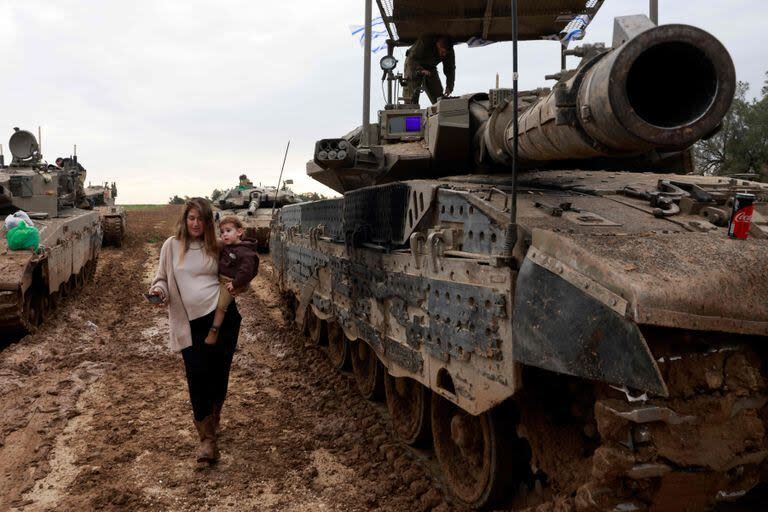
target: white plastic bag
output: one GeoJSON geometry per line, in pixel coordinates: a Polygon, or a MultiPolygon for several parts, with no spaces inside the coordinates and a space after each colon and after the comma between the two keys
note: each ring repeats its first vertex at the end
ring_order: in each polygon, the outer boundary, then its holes
{"type": "Polygon", "coordinates": [[[5,228],[6,232],[9,231],[18,225],[21,221],[25,222],[27,226],[34,226],[34,224],[26,212],[20,210],[7,216],[5,220],[5,228]]]}

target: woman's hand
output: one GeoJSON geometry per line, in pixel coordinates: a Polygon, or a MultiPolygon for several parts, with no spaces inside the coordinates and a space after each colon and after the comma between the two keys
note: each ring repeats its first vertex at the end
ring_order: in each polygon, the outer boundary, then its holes
{"type": "Polygon", "coordinates": [[[161,298],[161,302],[156,305],[161,306],[162,306],[166,304],[167,302],[167,298],[165,294],[162,289],[158,288],[153,288],[155,289],[150,290],[149,294],[155,296],[157,296],[161,298]]]}

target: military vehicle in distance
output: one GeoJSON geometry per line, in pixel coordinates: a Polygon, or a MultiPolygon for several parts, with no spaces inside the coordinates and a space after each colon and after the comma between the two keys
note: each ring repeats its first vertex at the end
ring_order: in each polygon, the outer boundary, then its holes
{"type": "Polygon", "coordinates": [[[233,215],[239,218],[245,227],[245,238],[255,241],[259,250],[265,251],[269,249],[270,226],[274,212],[285,205],[298,203],[302,200],[294,193],[284,186],[279,190],[275,187],[266,187],[256,186],[244,174],[240,176],[239,185],[225,193],[217,202],[220,209],[217,213],[217,220],[225,216],[233,215]]]}
{"type": "Polygon", "coordinates": [[[76,166],[65,169],[44,162],[36,137],[30,132],[16,128],[8,143],[13,159],[7,167],[0,156],[0,214],[9,214],[19,210],[28,212],[40,234],[40,249],[36,253],[31,250],[14,251],[9,249],[4,235],[0,240],[0,341],[5,342],[34,331],[63,297],[69,296],[94,277],[102,236],[98,213],[79,207],[88,205],[82,185],[83,176],[76,166]]]}
{"type": "MultiPolygon", "coordinates": [[[[738,500],[768,480],[768,354],[768,185],[743,180],[692,175],[691,145],[717,130],[733,99],[736,72],[728,52],[714,36],[690,25],[654,25],[645,15],[615,18],[613,46],[586,45],[567,52],[582,59],[576,69],[558,72],[555,87],[517,93],[507,89],[442,99],[428,108],[390,103],[366,133],[365,124],[343,137],[319,140],[307,174],[344,194],[343,198],[285,206],[274,223],[271,246],[279,281],[298,322],[317,344],[327,343],[329,359],[338,369],[350,365],[361,394],[370,399],[385,395],[394,431],[408,444],[432,443],[450,494],[462,505],[480,508],[499,502],[515,508],[542,505],[559,510],[707,510],[718,502],[738,500]],[[731,204],[737,191],[755,194],[756,208],[749,239],[736,241],[727,235],[731,204]],[[509,174],[515,154],[520,172],[509,174]]],[[[510,4],[479,1],[397,0],[379,3],[391,39],[386,72],[391,75],[392,47],[411,43],[421,34],[447,32],[455,40],[510,40],[510,4]]],[[[556,37],[565,23],[582,14],[593,16],[603,3],[578,0],[520,1],[520,40],[556,37]]]]}
{"type": "Polygon", "coordinates": [[[105,182],[103,185],[89,186],[85,189],[86,197],[91,206],[100,216],[103,234],[103,245],[112,245],[116,247],[121,247],[126,231],[126,213],[123,206],[115,205],[115,198],[117,194],[117,189],[115,181],[111,185],[105,182]]]}

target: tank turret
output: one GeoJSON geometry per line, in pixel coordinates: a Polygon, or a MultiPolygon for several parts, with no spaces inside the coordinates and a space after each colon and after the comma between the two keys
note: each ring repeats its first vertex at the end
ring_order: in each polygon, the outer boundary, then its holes
{"type": "Polygon", "coordinates": [[[645,15],[616,17],[612,49],[600,44],[586,45],[568,52],[582,59],[578,67],[549,77],[558,80],[554,87],[518,93],[518,112],[514,112],[511,89],[494,89],[489,92],[442,99],[425,110],[400,105],[380,112],[374,142],[367,149],[360,146],[361,129],[337,139],[323,139],[316,144],[314,160],[308,164],[308,175],[340,192],[401,179],[439,177],[470,172],[507,172],[512,152],[513,116],[518,118],[519,163],[522,168],[537,169],[571,166],[586,168],[691,172],[690,146],[716,132],[730,106],[735,88],[735,69],[729,53],[716,38],[704,30],[686,25],[655,26],[645,15]]]}
{"type": "Polygon", "coordinates": [[[277,190],[275,187],[259,187],[251,185],[245,186],[238,186],[228,191],[222,198],[218,200],[218,205],[223,209],[246,209],[250,211],[260,208],[282,207],[288,204],[293,204],[301,201],[296,194],[290,190],[286,189],[277,190]]]}
{"type": "Polygon", "coordinates": [[[270,224],[272,217],[273,211],[287,205],[297,203],[302,200],[292,191],[284,186],[279,190],[275,187],[268,187],[256,186],[244,174],[239,177],[239,185],[226,192],[216,203],[220,209],[217,215],[218,219],[230,215],[239,217],[245,228],[245,237],[256,241],[259,247],[264,250],[268,249],[270,224]]]}

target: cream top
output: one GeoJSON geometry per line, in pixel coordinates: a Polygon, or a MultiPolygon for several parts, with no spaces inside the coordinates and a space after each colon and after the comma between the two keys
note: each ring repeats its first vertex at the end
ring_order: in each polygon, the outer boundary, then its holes
{"type": "Polygon", "coordinates": [[[202,317],[215,310],[219,296],[218,263],[215,259],[208,257],[205,253],[200,242],[192,242],[182,261],[180,261],[181,245],[178,241],[174,240],[175,244],[173,255],[174,276],[178,287],[180,296],[189,320],[193,320],[202,317]]]}

